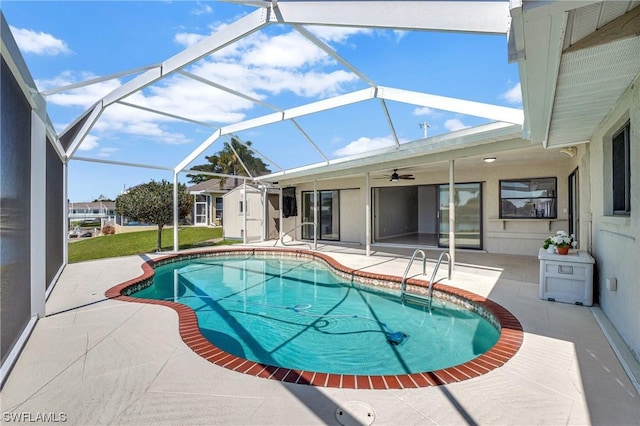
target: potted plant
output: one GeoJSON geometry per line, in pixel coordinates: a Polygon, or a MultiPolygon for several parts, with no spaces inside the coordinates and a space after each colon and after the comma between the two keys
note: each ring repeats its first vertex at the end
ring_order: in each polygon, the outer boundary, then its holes
{"type": "Polygon", "coordinates": [[[577,242],[573,234],[569,235],[564,231],[558,231],[555,236],[550,238],[558,254],[564,255],[568,254],[569,249],[577,246],[577,242]]]}
{"type": "Polygon", "coordinates": [[[553,237],[549,237],[544,241],[543,248],[547,250],[548,253],[555,253],[555,246],[553,241],[553,237]]]}

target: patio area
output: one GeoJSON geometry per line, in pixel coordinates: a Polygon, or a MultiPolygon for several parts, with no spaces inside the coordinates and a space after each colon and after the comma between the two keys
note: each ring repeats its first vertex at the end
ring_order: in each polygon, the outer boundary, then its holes
{"type": "MultiPolygon", "coordinates": [[[[38,323],[2,391],[3,421],[15,421],[19,416],[28,421],[54,413],[71,424],[219,424],[232,425],[383,424],[587,424],[636,425],[640,416],[640,398],[595,319],[603,316],[599,308],[543,301],[538,298],[538,258],[526,256],[493,255],[475,252],[457,252],[458,265],[451,281],[446,283],[490,298],[512,312],[523,325],[524,341],[520,351],[503,366],[481,377],[437,387],[390,390],[361,390],[314,387],[252,377],[211,364],[188,348],[180,338],[176,312],[165,307],[104,299],[105,290],[141,274],[141,266],[148,258],[140,256],[68,264],[47,302],[47,316],[38,323]]],[[[375,273],[402,275],[408,260],[408,253],[389,249],[365,257],[361,249],[353,247],[321,246],[317,248],[344,265],[375,273]]],[[[438,252],[428,252],[427,276],[438,252]]],[[[418,274],[419,265],[411,273],[418,274]]]]}

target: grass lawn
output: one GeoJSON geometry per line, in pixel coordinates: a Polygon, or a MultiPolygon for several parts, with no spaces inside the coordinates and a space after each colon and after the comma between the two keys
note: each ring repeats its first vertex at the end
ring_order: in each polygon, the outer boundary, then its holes
{"type": "MultiPolygon", "coordinates": [[[[95,237],[84,240],[69,243],[69,263],[72,263],[103,258],[123,256],[155,252],[157,245],[157,230],[152,230],[95,237]]],[[[209,245],[214,246],[213,242],[207,241],[222,237],[222,228],[184,227],[179,229],[179,248],[184,249],[209,245]]],[[[163,232],[162,241],[162,250],[173,250],[173,228],[165,228],[163,232]]],[[[233,244],[229,241],[220,241],[217,245],[233,244]]]]}

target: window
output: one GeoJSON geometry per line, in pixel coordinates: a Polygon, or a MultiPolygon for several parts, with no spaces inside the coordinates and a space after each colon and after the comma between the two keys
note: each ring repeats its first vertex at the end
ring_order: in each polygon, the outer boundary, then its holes
{"type": "Polygon", "coordinates": [[[511,180],[500,180],[500,218],[538,218],[540,219],[557,217],[557,180],[554,176],[550,178],[535,178],[511,180]]]}
{"type": "Polygon", "coordinates": [[[215,199],[216,219],[222,219],[223,215],[223,198],[221,197],[216,197],[215,199]]]}
{"type": "Polygon", "coordinates": [[[627,122],[619,132],[613,136],[612,143],[612,186],[613,215],[630,215],[630,122],[627,122]]]}
{"type": "Polygon", "coordinates": [[[244,210],[244,205],[243,201],[239,201],[239,214],[243,214],[244,210]]]}

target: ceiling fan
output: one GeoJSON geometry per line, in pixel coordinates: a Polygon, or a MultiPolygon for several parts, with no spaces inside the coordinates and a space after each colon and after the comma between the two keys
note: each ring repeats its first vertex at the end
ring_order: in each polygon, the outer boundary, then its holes
{"type": "Polygon", "coordinates": [[[413,180],[415,179],[412,174],[399,174],[397,173],[398,169],[394,169],[393,174],[389,175],[391,183],[392,182],[396,182],[400,180],[413,180]]]}

